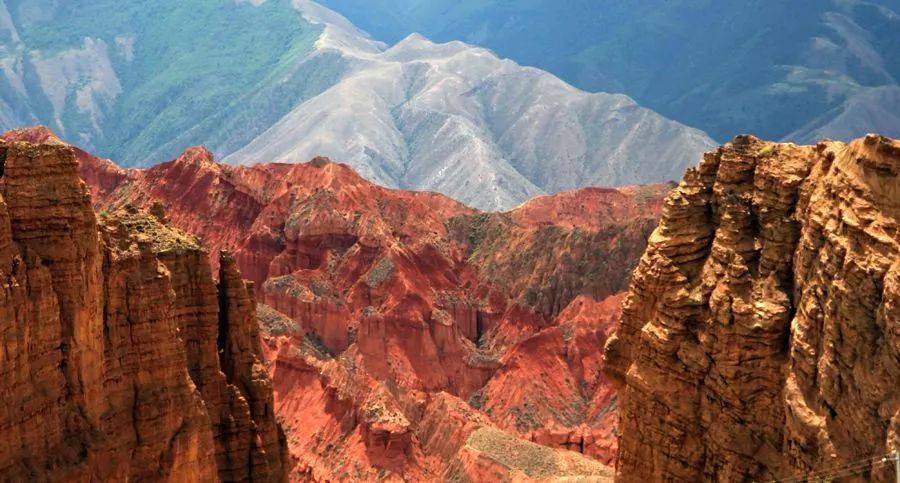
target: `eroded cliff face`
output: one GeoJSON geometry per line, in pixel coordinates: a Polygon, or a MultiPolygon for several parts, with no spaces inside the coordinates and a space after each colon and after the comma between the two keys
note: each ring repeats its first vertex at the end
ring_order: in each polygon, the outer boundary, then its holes
{"type": "Polygon", "coordinates": [[[226,286],[217,291],[206,254],[193,239],[145,215],[131,212],[94,217],[87,188],[78,176],[78,152],[62,144],[37,138],[41,145],[23,141],[0,142],[0,328],[0,381],[0,480],[118,481],[122,480],[216,481],[282,480],[287,472],[284,444],[274,420],[271,387],[260,368],[255,318],[220,312],[220,303],[252,307],[248,292],[231,273],[226,286]],[[232,335],[234,371],[223,372],[218,353],[217,337],[223,330],[232,335]]]}
{"type": "Polygon", "coordinates": [[[587,189],[534,200],[509,213],[480,213],[438,194],[385,189],[364,180],[346,166],[321,158],[305,164],[262,164],[248,168],[217,164],[207,150],[198,147],[167,163],[145,170],[123,170],[89,155],[81,161],[81,176],[92,185],[97,211],[115,211],[129,205],[151,210],[213,247],[231,249],[234,264],[254,283],[253,288],[260,302],[262,348],[274,386],[276,413],[282,421],[295,466],[293,478],[314,480],[429,479],[469,474],[458,464],[471,433],[484,426],[504,431],[513,439],[534,442],[560,452],[570,450],[609,464],[615,455],[615,393],[599,370],[601,348],[618,320],[620,295],[657,221],[668,185],[613,189],[587,189]],[[450,411],[452,425],[440,411],[450,411]]]}
{"type": "MultiPolygon", "coordinates": [[[[617,475],[622,481],[671,480],[759,481],[801,475],[813,470],[834,467],[900,449],[900,182],[900,142],[872,135],[847,144],[826,141],[814,147],[769,143],[744,135],[706,157],[667,198],[662,219],[633,277],[624,305],[621,325],[606,345],[605,372],[619,386],[619,444],[617,475]]],[[[885,467],[858,476],[888,482],[893,474],[885,467]]]]}

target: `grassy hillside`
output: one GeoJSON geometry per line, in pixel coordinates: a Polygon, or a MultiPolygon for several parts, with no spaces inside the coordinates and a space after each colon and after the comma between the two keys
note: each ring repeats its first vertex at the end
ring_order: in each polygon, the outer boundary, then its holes
{"type": "MultiPolygon", "coordinates": [[[[22,44],[30,52],[37,51],[42,58],[54,59],[82,46],[86,37],[104,42],[122,90],[113,104],[106,106],[101,137],[93,136],[92,143],[99,154],[132,163],[142,161],[148,154],[171,157],[188,145],[228,136],[221,132],[222,123],[197,130],[196,125],[211,117],[227,119],[245,107],[235,102],[267,83],[282,82],[289,68],[309,53],[321,29],[304,21],[288,0],[271,0],[259,6],[222,0],[69,0],[62,2],[15,0],[6,2],[12,18],[18,29],[22,44]],[[159,146],[176,137],[182,140],[160,153],[159,146]]],[[[74,95],[70,95],[62,119],[67,137],[77,139],[78,133],[88,131],[90,126],[74,95]]],[[[264,106],[267,116],[276,118],[294,104],[283,98],[264,106]]],[[[52,118],[46,106],[39,112],[51,126],[52,118]]]]}

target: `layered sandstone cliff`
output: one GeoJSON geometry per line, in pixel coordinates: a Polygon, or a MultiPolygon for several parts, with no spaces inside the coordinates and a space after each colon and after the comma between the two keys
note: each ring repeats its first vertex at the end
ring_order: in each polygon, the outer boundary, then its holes
{"type": "MultiPolygon", "coordinates": [[[[606,346],[605,371],[619,386],[619,444],[617,475],[622,481],[673,480],[757,481],[799,476],[900,450],[900,142],[872,135],[846,144],[825,141],[814,147],[769,143],[744,135],[707,156],[667,198],[662,219],[633,277],[620,327],[606,346]]],[[[893,471],[877,465],[859,467],[853,477],[890,482],[893,471]]]]}
{"type": "Polygon", "coordinates": [[[135,211],[102,216],[98,224],[87,189],[78,176],[79,152],[49,139],[32,139],[42,144],[11,140],[0,142],[0,339],[0,480],[108,481],[133,480],[206,481],[281,481],[287,473],[285,445],[274,419],[271,386],[260,367],[256,325],[248,290],[233,271],[226,273],[217,290],[207,257],[196,240],[135,211]],[[224,338],[231,351],[219,358],[224,338]]]}

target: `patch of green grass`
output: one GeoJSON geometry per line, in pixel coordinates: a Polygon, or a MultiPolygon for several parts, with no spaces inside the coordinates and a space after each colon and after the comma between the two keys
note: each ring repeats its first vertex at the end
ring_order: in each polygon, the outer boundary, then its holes
{"type": "Polygon", "coordinates": [[[548,478],[553,476],[557,467],[553,450],[549,448],[528,442],[517,438],[502,431],[492,428],[486,427],[478,430],[471,434],[467,441],[469,446],[487,455],[508,467],[520,470],[530,477],[535,478],[548,478]]]}
{"type": "Polygon", "coordinates": [[[273,290],[290,297],[299,298],[303,296],[307,289],[306,287],[298,283],[293,275],[287,275],[279,277],[271,278],[265,282],[265,288],[273,290]]]}
{"type": "Polygon", "coordinates": [[[300,331],[300,325],[285,315],[279,312],[267,305],[261,303],[257,305],[257,317],[261,329],[267,334],[277,336],[288,335],[296,333],[300,331]]]}
{"type": "Polygon", "coordinates": [[[470,435],[466,444],[484,455],[509,468],[520,471],[531,478],[542,480],[570,477],[611,477],[610,469],[595,461],[572,452],[561,452],[516,437],[510,434],[491,427],[482,427],[470,435]]]}

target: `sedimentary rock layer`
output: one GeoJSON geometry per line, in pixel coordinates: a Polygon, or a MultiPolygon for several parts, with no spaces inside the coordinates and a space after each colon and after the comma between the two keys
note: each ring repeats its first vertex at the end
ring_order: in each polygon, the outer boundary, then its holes
{"type": "MultiPolygon", "coordinates": [[[[759,481],[807,474],[900,450],[900,251],[900,142],[871,134],[852,143],[823,142],[814,147],[769,143],[744,135],[707,156],[667,198],[661,220],[638,267],[625,300],[621,325],[606,347],[605,371],[619,386],[619,444],[617,475],[622,481],[671,480],[759,481]]],[[[885,482],[893,478],[892,468],[861,469],[857,476],[885,482]]]]}
{"type": "Polygon", "coordinates": [[[167,480],[172,481],[281,481],[287,473],[284,443],[274,419],[271,386],[260,367],[256,324],[250,294],[232,267],[217,291],[206,254],[193,239],[148,216],[132,212],[94,217],[87,188],[78,176],[78,152],[65,145],[40,139],[41,144],[19,141],[0,141],[0,398],[0,480],[79,481],[167,480]],[[220,360],[221,339],[227,339],[230,352],[220,360]]]}
{"type": "MultiPolygon", "coordinates": [[[[445,474],[470,433],[432,433],[423,428],[438,427],[428,416],[430,401],[440,393],[456,400],[459,414],[477,414],[488,424],[543,445],[578,452],[609,463],[615,451],[615,394],[599,371],[600,349],[618,318],[618,298],[659,214],[667,185],[614,189],[588,189],[535,199],[509,213],[480,213],[440,195],[389,190],[367,182],[345,166],[321,158],[302,165],[270,164],[239,168],[217,164],[206,149],[193,147],[177,159],[146,170],[124,170],[88,155],[81,164],[82,176],[92,185],[98,211],[113,211],[129,205],[155,210],[176,226],[196,235],[212,248],[231,248],[235,264],[255,283],[254,291],[266,305],[259,310],[264,319],[263,346],[275,385],[275,411],[282,417],[293,456],[299,461],[294,477],[318,479],[362,479],[401,474],[433,479],[445,474]],[[429,442],[443,438],[452,450],[433,451],[429,442]]],[[[39,129],[7,135],[51,138],[39,129]]]]}

